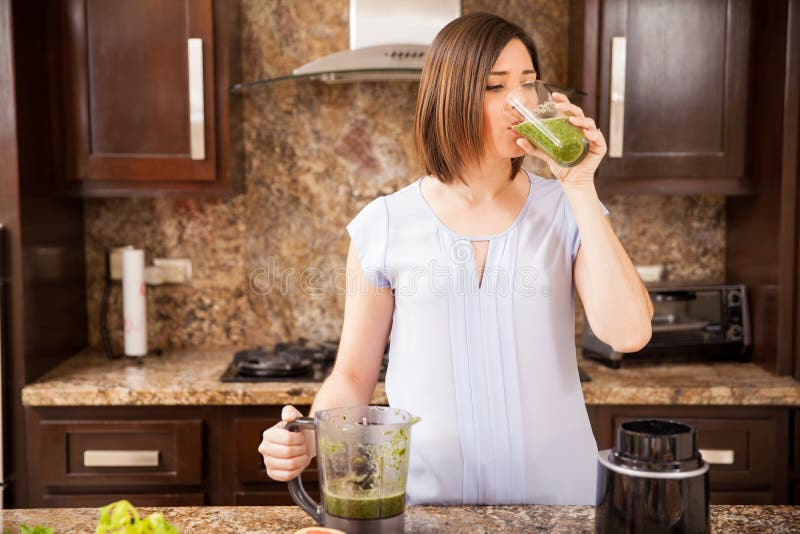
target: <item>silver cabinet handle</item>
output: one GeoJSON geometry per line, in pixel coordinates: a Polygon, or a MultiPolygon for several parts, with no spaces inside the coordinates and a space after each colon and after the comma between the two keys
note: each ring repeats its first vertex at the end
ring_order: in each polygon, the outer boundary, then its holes
{"type": "Polygon", "coordinates": [[[728,449],[699,449],[699,451],[705,461],[711,464],[725,464],[729,465],[734,463],[735,455],[734,450],[728,449]]]}
{"type": "Polygon", "coordinates": [[[203,63],[203,55],[202,38],[189,38],[188,43],[188,59],[189,93],[190,139],[190,151],[192,160],[205,160],[204,113],[203,63]]]}
{"type": "Polygon", "coordinates": [[[617,36],[612,38],[611,49],[611,88],[609,122],[609,147],[608,154],[610,158],[620,158],[623,154],[623,138],[624,128],[626,56],[626,37],[617,36]]]}
{"type": "Polygon", "coordinates": [[[159,450],[85,450],[83,456],[83,462],[85,467],[157,467],[159,464],[159,450]]]}

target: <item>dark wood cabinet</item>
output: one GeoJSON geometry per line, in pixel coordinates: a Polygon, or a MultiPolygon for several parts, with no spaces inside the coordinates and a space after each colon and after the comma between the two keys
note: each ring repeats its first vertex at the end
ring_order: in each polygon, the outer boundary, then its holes
{"type": "Polygon", "coordinates": [[[217,0],[176,0],[168,2],[153,0],[67,0],[50,4],[50,37],[53,78],[51,88],[56,139],[54,143],[61,191],[89,196],[227,191],[231,184],[230,111],[227,89],[237,65],[235,49],[236,3],[217,0]]]}
{"type": "Polygon", "coordinates": [[[28,454],[28,507],[96,506],[125,498],[140,506],[173,506],[209,504],[217,501],[216,473],[222,460],[219,454],[218,410],[206,407],[94,407],[28,408],[26,412],[28,454]]]}
{"type": "MultiPolygon", "coordinates": [[[[139,506],[238,505],[294,505],[286,484],[268,478],[258,447],[264,431],[280,420],[281,406],[232,406],[200,407],[131,406],[127,407],[29,407],[26,411],[28,454],[28,507],[94,507],[124,498],[139,506]]],[[[314,500],[320,497],[316,462],[312,461],[302,476],[305,489],[314,500]]],[[[309,406],[297,406],[305,414],[309,406]]]]}
{"type": "Polygon", "coordinates": [[[599,449],[613,448],[616,438],[615,433],[620,424],[628,420],[644,418],[654,418],[678,420],[691,425],[697,430],[697,446],[710,464],[711,504],[785,504],[789,502],[790,414],[787,409],[773,408],[685,406],[668,407],[657,406],[596,406],[592,423],[599,449]]]}
{"type": "MultiPolygon", "coordinates": [[[[27,409],[28,475],[28,507],[94,507],[124,498],[139,506],[234,505],[293,505],[286,483],[268,479],[258,448],[263,432],[280,420],[281,406],[135,407],[31,407],[27,409]],[[94,451],[95,457],[86,466],[86,451],[94,451]],[[130,462],[140,461],[140,465],[119,465],[120,459],[130,462]],[[113,454],[97,458],[97,451],[113,454]]],[[[586,406],[600,450],[613,447],[616,428],[626,420],[641,418],[667,418],[686,422],[698,429],[698,446],[711,463],[711,503],[715,504],[786,504],[797,498],[800,445],[797,436],[800,416],[786,408],[686,406],[586,406]]],[[[319,500],[319,474],[314,460],[302,474],[303,484],[312,498],[319,500]]],[[[298,406],[306,414],[309,406],[298,406]]]]}
{"type": "Polygon", "coordinates": [[[746,165],[748,135],[749,71],[751,52],[751,0],[712,0],[701,2],[666,2],[659,0],[571,0],[570,5],[570,43],[569,84],[584,90],[588,95],[581,102],[588,116],[595,117],[609,144],[608,155],[598,170],[598,188],[601,193],[704,193],[737,194],[749,192],[746,165]]]}

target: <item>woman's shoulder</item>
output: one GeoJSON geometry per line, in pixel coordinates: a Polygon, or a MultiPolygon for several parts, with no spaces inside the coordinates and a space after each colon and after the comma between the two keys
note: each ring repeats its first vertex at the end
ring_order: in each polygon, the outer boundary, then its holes
{"type": "Polygon", "coordinates": [[[396,203],[408,201],[416,195],[419,189],[419,183],[422,178],[418,178],[405,186],[385,196],[387,202],[396,203]]]}
{"type": "Polygon", "coordinates": [[[563,192],[558,180],[553,178],[546,178],[526,169],[525,171],[530,179],[533,190],[534,196],[560,196],[563,192]]]}
{"type": "Polygon", "coordinates": [[[372,219],[384,219],[388,222],[412,211],[417,208],[415,203],[419,179],[393,192],[377,196],[365,204],[361,209],[359,215],[363,217],[368,217],[372,219]]]}
{"type": "Polygon", "coordinates": [[[412,215],[420,208],[419,203],[420,196],[419,191],[419,183],[421,179],[417,179],[410,183],[393,192],[378,197],[372,202],[380,202],[385,208],[390,218],[402,218],[408,215],[412,215]]]}

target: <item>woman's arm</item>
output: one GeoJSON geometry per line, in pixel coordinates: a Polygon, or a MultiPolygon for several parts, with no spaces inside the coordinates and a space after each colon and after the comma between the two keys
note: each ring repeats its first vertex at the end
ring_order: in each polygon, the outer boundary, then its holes
{"type": "MultiPolygon", "coordinates": [[[[370,285],[363,276],[360,263],[354,247],[351,242],[347,258],[346,295],[343,325],[336,362],[330,375],[324,382],[315,398],[310,412],[311,416],[318,410],[339,407],[369,405],[379,375],[382,358],[390,331],[394,305],[394,297],[389,287],[381,288],[370,285]]],[[[306,441],[312,458],[316,454],[313,433],[306,432],[306,441]]]]}
{"type": "Polygon", "coordinates": [[[601,209],[594,183],[595,173],[607,150],[605,139],[592,118],[585,117],[582,109],[571,103],[564,94],[553,93],[557,109],[567,114],[571,123],[581,130],[589,142],[589,150],[585,158],[576,166],[569,168],[560,167],[548,156],[522,138],[516,142],[530,154],[545,161],[560,183],[570,205],[580,233],[581,243],[573,267],[573,279],[585,309],[590,326],[597,337],[619,352],[635,352],[650,340],[653,309],[647,290],[601,209]]]}
{"type": "Polygon", "coordinates": [[[592,183],[574,187],[564,187],[565,194],[569,202],[581,236],[581,242],[573,267],[575,285],[585,310],[590,325],[596,336],[618,352],[634,352],[642,348],[651,338],[652,304],[647,291],[630,259],[616,236],[608,219],[601,210],[599,199],[592,183]]]}

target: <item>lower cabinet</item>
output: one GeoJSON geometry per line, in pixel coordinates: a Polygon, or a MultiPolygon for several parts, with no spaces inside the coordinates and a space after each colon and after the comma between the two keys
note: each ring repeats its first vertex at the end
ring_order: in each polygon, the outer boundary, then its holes
{"type": "Polygon", "coordinates": [[[620,424],[633,419],[652,418],[677,420],[693,426],[697,432],[697,447],[710,466],[711,504],[786,504],[790,502],[789,482],[790,440],[790,413],[788,409],[773,408],[687,406],[597,406],[588,408],[599,450],[612,448],[616,441],[616,431],[620,424]]]}
{"type": "Polygon", "coordinates": [[[184,506],[209,504],[214,500],[212,459],[216,454],[216,428],[219,415],[212,409],[196,407],[179,408],[167,407],[68,407],[64,408],[28,408],[26,424],[29,450],[27,471],[29,492],[27,506],[32,507],[96,507],[125,497],[138,506],[184,506]]]}
{"type": "MultiPolygon", "coordinates": [[[[264,431],[280,420],[281,406],[136,406],[128,407],[27,407],[27,434],[30,451],[28,467],[28,507],[96,507],[124,498],[139,506],[248,505],[293,505],[286,483],[269,480],[257,449],[264,431]]],[[[711,465],[711,504],[784,504],[800,500],[800,414],[784,408],[685,406],[587,406],[599,449],[613,448],[617,427],[627,420],[643,418],[667,418],[689,423],[697,429],[698,446],[711,465]]],[[[317,466],[313,460],[302,474],[304,488],[314,500],[320,499],[317,466]]],[[[308,406],[297,406],[305,414],[308,406]]]]}
{"type": "MultiPolygon", "coordinates": [[[[280,421],[281,406],[218,406],[202,407],[133,406],[125,407],[28,407],[26,424],[29,449],[27,507],[96,507],[124,498],[139,506],[250,505],[293,505],[287,485],[268,478],[258,447],[263,431],[280,421]]],[[[312,462],[302,475],[305,489],[313,499],[320,499],[316,462],[312,462]]],[[[297,406],[305,414],[309,406],[297,406]]]]}

